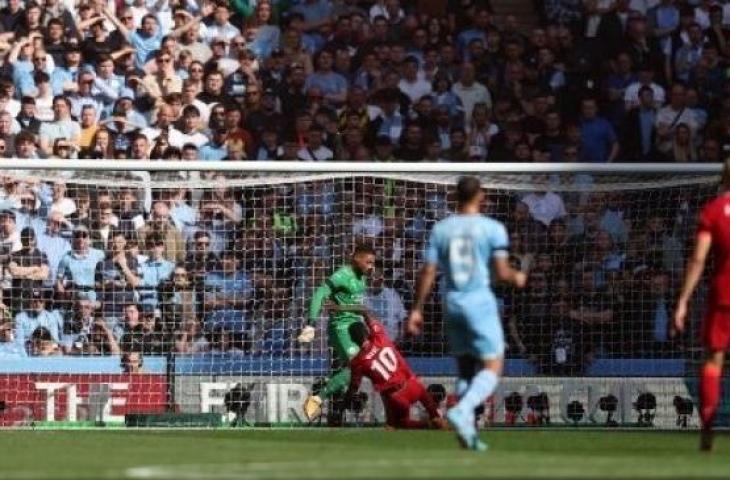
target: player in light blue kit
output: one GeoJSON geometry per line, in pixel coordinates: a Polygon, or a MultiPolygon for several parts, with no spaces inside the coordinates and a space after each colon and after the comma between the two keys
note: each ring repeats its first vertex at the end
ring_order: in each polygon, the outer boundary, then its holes
{"type": "Polygon", "coordinates": [[[445,274],[444,308],[447,338],[453,354],[457,358],[459,375],[456,388],[460,400],[447,414],[447,419],[456,431],[463,447],[481,452],[488,447],[479,439],[474,420],[474,410],[490,396],[496,387],[503,368],[504,336],[498,312],[497,300],[490,286],[490,259],[493,265],[497,280],[510,283],[519,288],[525,287],[527,275],[509,266],[508,259],[508,234],[503,224],[479,213],[484,196],[479,180],[473,176],[461,177],[455,189],[458,203],[457,213],[439,222],[433,227],[426,253],[425,263],[418,281],[414,304],[406,325],[410,334],[419,334],[423,324],[422,307],[434,284],[439,266],[445,274]]]}

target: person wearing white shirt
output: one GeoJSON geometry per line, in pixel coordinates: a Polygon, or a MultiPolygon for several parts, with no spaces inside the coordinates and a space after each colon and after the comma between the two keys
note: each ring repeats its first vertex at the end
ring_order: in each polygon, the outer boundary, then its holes
{"type": "Polygon", "coordinates": [[[399,89],[410,98],[411,102],[416,103],[424,96],[430,94],[432,90],[432,85],[421,76],[419,76],[419,71],[418,60],[414,57],[408,57],[405,62],[404,70],[404,74],[398,85],[399,89]]]}
{"type": "Polygon", "coordinates": [[[205,38],[208,43],[212,43],[214,39],[221,37],[222,38],[229,42],[235,37],[241,35],[241,31],[229,22],[230,15],[230,11],[227,3],[217,3],[214,12],[214,21],[210,26],[208,24],[205,38]]]}
{"type": "Polygon", "coordinates": [[[307,142],[307,147],[300,149],[297,154],[297,159],[304,161],[323,161],[332,160],[334,157],[334,153],[322,143],[323,139],[323,133],[320,127],[313,126],[308,133],[307,142]]]}
{"type": "Polygon", "coordinates": [[[65,217],[67,217],[76,211],[76,202],[67,196],[67,188],[65,183],[61,181],[54,181],[52,188],[52,196],[49,210],[59,212],[65,217]]]}
{"type": "Polygon", "coordinates": [[[655,123],[657,131],[657,144],[661,150],[668,151],[669,145],[673,140],[674,132],[679,124],[684,124],[690,129],[693,139],[698,130],[698,126],[696,116],[692,109],[688,108],[686,102],[686,93],[683,85],[677,83],[672,86],[670,93],[670,103],[658,111],[655,119],[655,123]]]}
{"type": "Polygon", "coordinates": [[[175,138],[168,137],[170,145],[180,148],[189,143],[195,145],[198,149],[209,142],[209,138],[199,130],[200,124],[200,114],[198,110],[195,106],[189,105],[183,108],[181,123],[182,121],[182,131],[180,131],[180,135],[175,138]]]}
{"type": "Polygon", "coordinates": [[[546,226],[548,226],[555,220],[568,215],[562,199],[559,195],[549,191],[537,192],[529,194],[521,200],[528,206],[531,217],[546,226]]]}
{"type": "Polygon", "coordinates": [[[155,125],[150,127],[145,128],[140,132],[151,142],[155,142],[162,132],[166,132],[168,137],[168,142],[172,145],[178,146],[184,144],[185,140],[182,136],[181,132],[172,126],[172,121],[174,120],[172,107],[166,104],[161,104],[157,110],[156,121],[155,125]]]}
{"type": "Polygon", "coordinates": [[[353,224],[352,231],[354,235],[374,238],[378,237],[383,233],[384,225],[382,218],[376,214],[372,214],[355,221],[353,224]]]}
{"type": "Polygon", "coordinates": [[[197,96],[199,92],[199,88],[188,79],[183,82],[182,97],[182,105],[186,107],[190,105],[194,106],[199,112],[201,121],[203,124],[207,124],[210,116],[210,108],[206,103],[198,99],[197,96]]]}
{"type": "Polygon", "coordinates": [[[381,16],[385,17],[391,24],[396,24],[405,17],[404,11],[400,6],[399,0],[379,0],[369,9],[369,17],[372,22],[376,17],[381,16]]]}
{"type": "Polygon", "coordinates": [[[632,83],[625,89],[624,98],[626,111],[639,105],[639,90],[644,86],[649,86],[653,92],[654,102],[655,107],[659,108],[665,103],[666,99],[665,89],[660,85],[654,81],[655,77],[655,70],[649,62],[640,63],[636,68],[637,74],[636,81],[632,83]]]}
{"type": "Polygon", "coordinates": [[[476,74],[474,65],[469,62],[464,62],[461,68],[461,79],[452,86],[453,93],[457,95],[461,101],[464,108],[465,116],[465,123],[469,124],[471,120],[472,110],[477,103],[485,103],[490,110],[492,106],[492,99],[489,91],[484,85],[476,81],[476,74]]]}

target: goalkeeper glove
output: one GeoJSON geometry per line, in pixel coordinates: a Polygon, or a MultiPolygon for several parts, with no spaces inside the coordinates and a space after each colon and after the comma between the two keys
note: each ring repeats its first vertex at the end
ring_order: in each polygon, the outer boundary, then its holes
{"type": "Polygon", "coordinates": [[[296,340],[300,343],[310,343],[314,339],[315,333],[315,328],[308,325],[303,328],[296,340]]]}

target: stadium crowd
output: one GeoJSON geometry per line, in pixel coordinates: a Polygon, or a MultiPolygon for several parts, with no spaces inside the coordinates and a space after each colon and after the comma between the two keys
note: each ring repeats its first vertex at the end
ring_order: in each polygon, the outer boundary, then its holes
{"type": "MultiPolygon", "coordinates": [[[[497,20],[487,2],[476,0],[237,0],[9,1],[0,11],[0,51],[4,51],[0,82],[0,153],[17,158],[265,160],[600,162],[626,161],[717,162],[730,150],[730,77],[730,4],[705,0],[546,0],[536,3],[543,24],[521,33],[513,16],[497,20]]],[[[314,285],[346,254],[347,239],[366,236],[380,244],[382,263],[373,298],[397,338],[428,227],[447,210],[444,190],[398,182],[308,182],[284,188],[153,189],[80,187],[74,180],[28,181],[7,176],[3,181],[0,233],[5,313],[0,349],[32,353],[101,354],[138,350],[150,353],[241,350],[286,351],[301,308],[314,285]]],[[[534,275],[525,296],[505,295],[504,311],[513,354],[578,371],[594,355],[680,355],[676,343],[668,339],[668,298],[679,277],[680,261],[701,190],[577,196],[555,191],[493,197],[494,213],[508,222],[516,256],[534,275]],[[541,321],[548,307],[554,322],[541,321]]],[[[409,353],[442,354],[444,347],[436,306],[427,339],[403,340],[409,353]]]]}

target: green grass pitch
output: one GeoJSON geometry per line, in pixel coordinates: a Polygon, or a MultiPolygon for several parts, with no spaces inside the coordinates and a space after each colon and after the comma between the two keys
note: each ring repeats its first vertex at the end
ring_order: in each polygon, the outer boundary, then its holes
{"type": "Polygon", "coordinates": [[[221,480],[300,479],[379,479],[583,478],[730,478],[730,442],[727,437],[717,437],[715,453],[707,455],[697,451],[698,433],[565,430],[498,430],[486,432],[481,436],[491,445],[487,453],[460,451],[451,432],[389,432],[378,429],[299,429],[293,430],[147,431],[0,431],[0,479],[34,480],[39,479],[85,480],[89,479],[206,479],[221,480]]]}

